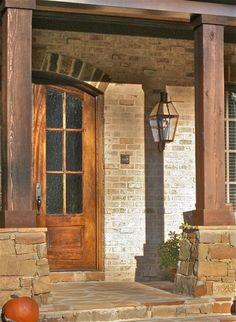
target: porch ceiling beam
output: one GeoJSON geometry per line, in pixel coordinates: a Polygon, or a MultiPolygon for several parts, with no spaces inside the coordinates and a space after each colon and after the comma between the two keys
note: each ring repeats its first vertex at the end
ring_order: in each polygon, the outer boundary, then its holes
{"type": "Polygon", "coordinates": [[[192,14],[205,14],[219,16],[223,16],[235,19],[236,17],[236,5],[234,6],[229,4],[215,3],[208,3],[201,1],[179,0],[158,0],[160,1],[152,0],[114,0],[112,3],[108,0],[37,0],[37,8],[41,10],[45,8],[56,10],[62,7],[67,10],[73,9],[93,11],[93,13],[102,14],[129,16],[138,15],[143,18],[148,15],[159,16],[175,19],[189,19],[192,14]]]}
{"type": "Polygon", "coordinates": [[[140,36],[155,37],[179,39],[193,39],[193,34],[191,25],[184,22],[177,22],[159,21],[147,19],[128,18],[90,15],[80,14],[43,12],[39,11],[35,11],[33,15],[33,28],[38,29],[46,29],[68,31],[93,32],[107,34],[118,34],[134,36],[140,36]]]}
{"type": "MultiPolygon", "coordinates": [[[[92,32],[108,34],[114,34],[134,36],[159,37],[164,38],[180,39],[193,40],[193,33],[191,24],[186,22],[174,21],[167,21],[148,19],[142,19],[122,17],[101,16],[75,13],[50,12],[40,11],[34,11],[33,16],[33,28],[38,29],[60,30],[65,31],[71,31],[92,32]]],[[[225,42],[232,43],[236,43],[236,35],[235,28],[229,26],[225,28],[225,42]]]]}

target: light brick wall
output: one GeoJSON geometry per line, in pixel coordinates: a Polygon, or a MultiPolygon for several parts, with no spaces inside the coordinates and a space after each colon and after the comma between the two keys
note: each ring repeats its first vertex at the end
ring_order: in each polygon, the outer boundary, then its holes
{"type": "Polygon", "coordinates": [[[113,280],[117,279],[128,280],[134,280],[136,263],[135,256],[143,253],[143,245],[145,241],[145,196],[144,173],[144,94],[141,85],[110,84],[105,93],[104,129],[105,185],[105,275],[106,280],[113,280]],[[120,164],[120,154],[127,154],[130,158],[130,164],[120,164]]]}
{"type": "Polygon", "coordinates": [[[169,93],[169,97],[173,102],[179,114],[179,120],[176,135],[174,142],[167,144],[164,153],[164,201],[165,213],[164,217],[165,227],[165,238],[168,238],[168,232],[178,230],[178,226],[183,222],[183,212],[195,209],[195,126],[194,99],[194,87],[189,87],[167,86],[167,92],[169,93]]]}
{"type": "Polygon", "coordinates": [[[40,59],[40,56],[44,56],[44,51],[50,52],[54,52],[76,58],[91,64],[99,68],[112,77],[112,82],[117,83],[136,83],[148,85],[156,89],[163,87],[167,84],[172,85],[193,85],[194,78],[193,67],[193,42],[188,40],[168,39],[149,37],[127,36],[77,32],[67,32],[44,30],[33,30],[33,58],[40,59]]]}

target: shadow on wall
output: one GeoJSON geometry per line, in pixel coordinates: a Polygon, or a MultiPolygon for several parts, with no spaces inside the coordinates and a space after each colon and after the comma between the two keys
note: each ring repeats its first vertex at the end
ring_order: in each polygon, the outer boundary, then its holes
{"type": "Polygon", "coordinates": [[[136,256],[137,263],[135,281],[161,280],[165,279],[165,272],[161,271],[159,267],[157,252],[158,245],[164,241],[164,188],[163,153],[158,152],[157,144],[154,142],[149,124],[148,117],[153,107],[156,103],[159,92],[151,89],[144,89],[145,95],[145,122],[144,126],[145,130],[145,212],[146,234],[146,242],[143,247],[143,256],[136,256]]]}
{"type": "Polygon", "coordinates": [[[236,315],[236,299],[234,300],[233,301],[231,308],[231,313],[232,315],[236,315]]]}

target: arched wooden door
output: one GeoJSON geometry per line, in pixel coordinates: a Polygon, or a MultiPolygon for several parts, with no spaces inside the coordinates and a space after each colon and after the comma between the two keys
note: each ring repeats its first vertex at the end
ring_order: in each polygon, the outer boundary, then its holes
{"type": "Polygon", "coordinates": [[[34,85],[34,104],[33,149],[34,185],[38,209],[37,222],[38,226],[44,226],[48,228],[48,255],[50,270],[97,269],[97,231],[96,208],[96,141],[95,98],[79,90],[68,87],[63,87],[44,85],[34,85]]]}

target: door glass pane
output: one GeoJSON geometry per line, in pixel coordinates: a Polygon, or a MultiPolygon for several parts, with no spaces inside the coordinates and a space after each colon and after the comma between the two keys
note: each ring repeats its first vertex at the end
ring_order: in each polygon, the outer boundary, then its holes
{"type": "Polygon", "coordinates": [[[63,117],[62,119],[63,111],[63,93],[53,90],[49,89],[51,90],[47,90],[46,99],[46,124],[47,128],[61,128],[63,124],[63,117]]]}
{"type": "Polygon", "coordinates": [[[69,215],[70,214],[82,213],[82,207],[83,209],[82,200],[82,177],[81,175],[73,174],[68,174],[66,180],[66,198],[67,196],[66,211],[69,215]]]}
{"type": "Polygon", "coordinates": [[[49,171],[58,171],[62,170],[62,132],[56,131],[47,131],[46,136],[46,170],[49,171]]]}
{"type": "Polygon", "coordinates": [[[47,174],[46,181],[46,190],[47,188],[46,194],[47,198],[46,199],[46,209],[48,214],[63,214],[63,175],[61,174],[47,174]]]}
{"type": "Polygon", "coordinates": [[[228,105],[229,103],[228,108],[229,118],[235,118],[236,116],[236,91],[230,91],[228,94],[228,98],[229,100],[228,105]]]}
{"type": "Polygon", "coordinates": [[[229,181],[236,181],[236,153],[229,153],[229,181]]]}
{"type": "Polygon", "coordinates": [[[82,133],[80,132],[67,132],[66,135],[66,159],[67,171],[82,171],[82,133]]]}
{"type": "Polygon", "coordinates": [[[235,149],[236,149],[236,121],[229,121],[229,148],[230,150],[235,149]]]}
{"type": "Polygon", "coordinates": [[[70,129],[81,129],[82,127],[82,101],[76,96],[71,95],[67,95],[66,102],[66,127],[70,129]]]}
{"type": "Polygon", "coordinates": [[[230,184],[229,187],[229,195],[230,203],[234,204],[233,205],[233,210],[236,211],[236,184],[230,184]]]}

